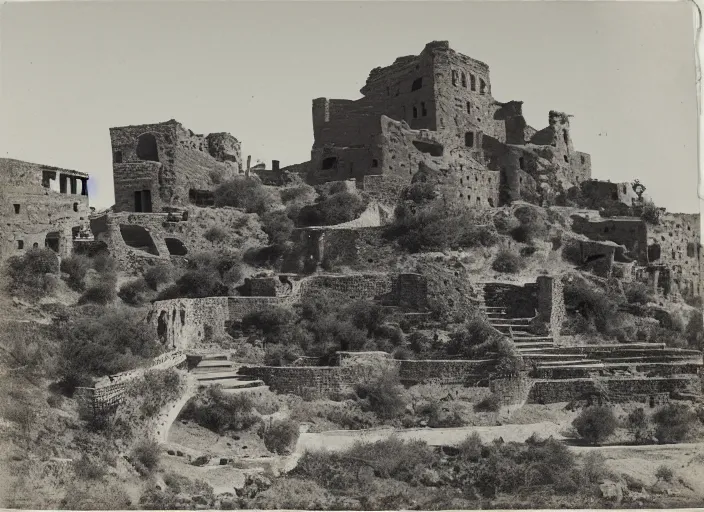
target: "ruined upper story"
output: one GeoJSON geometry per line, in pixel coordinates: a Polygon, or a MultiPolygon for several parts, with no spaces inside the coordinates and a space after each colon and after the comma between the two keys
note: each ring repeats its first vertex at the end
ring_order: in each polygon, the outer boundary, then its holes
{"type": "Polygon", "coordinates": [[[169,206],[183,206],[203,191],[210,191],[220,182],[241,173],[243,169],[240,142],[230,134],[221,132],[207,135],[195,134],[174,119],[161,123],[110,128],[113,162],[113,178],[115,190],[115,211],[158,212],[169,206]]]}
{"type": "Polygon", "coordinates": [[[69,196],[79,196],[88,197],[88,183],[89,175],[83,172],[6,158],[0,158],[0,174],[3,178],[3,191],[13,194],[40,195],[48,195],[58,198],[62,195],[69,196]]]}

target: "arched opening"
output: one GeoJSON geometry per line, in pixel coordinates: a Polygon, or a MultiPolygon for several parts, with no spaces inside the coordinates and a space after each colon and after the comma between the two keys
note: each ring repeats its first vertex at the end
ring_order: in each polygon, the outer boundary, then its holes
{"type": "Polygon", "coordinates": [[[567,143],[568,145],[568,134],[566,130],[563,130],[563,139],[566,145],[567,143]]]}
{"type": "Polygon", "coordinates": [[[78,204],[79,203],[75,202],[73,204],[73,210],[74,212],[78,212],[78,204]]]}
{"type": "Polygon", "coordinates": [[[470,74],[470,87],[471,91],[476,91],[476,79],[475,75],[470,74]]]}
{"type": "Polygon", "coordinates": [[[489,198],[488,201],[488,203],[490,207],[494,207],[494,202],[492,198],[489,198]]]}
{"type": "Polygon", "coordinates": [[[162,343],[166,343],[167,339],[167,311],[162,311],[159,316],[157,322],[157,334],[159,339],[162,343]]]}
{"type": "Polygon", "coordinates": [[[136,152],[139,159],[147,161],[159,161],[157,144],[155,136],[149,133],[146,133],[141,135],[138,139],[137,149],[136,152]]]}
{"type": "Polygon", "coordinates": [[[452,70],[452,85],[455,86],[457,85],[458,73],[456,70],[452,70]]]}
{"type": "Polygon", "coordinates": [[[140,250],[155,255],[160,255],[149,232],[144,227],[136,225],[120,224],[120,232],[124,242],[129,246],[135,249],[140,250]]]}
{"type": "Polygon", "coordinates": [[[418,111],[416,106],[413,106],[413,119],[416,119],[418,116],[418,111]]]}
{"type": "Polygon", "coordinates": [[[521,170],[525,170],[525,161],[524,157],[519,157],[519,167],[521,170]]]}
{"type": "Polygon", "coordinates": [[[480,94],[485,94],[486,92],[486,82],[482,79],[480,77],[480,94]]]}
{"type": "Polygon", "coordinates": [[[464,72],[462,72],[461,75],[461,81],[462,87],[466,88],[467,86],[467,81],[466,76],[464,72]]]}
{"type": "Polygon", "coordinates": [[[45,247],[46,247],[59,254],[61,244],[60,243],[61,238],[59,232],[51,232],[46,235],[45,240],[45,247]]]}
{"type": "Polygon", "coordinates": [[[411,91],[415,91],[421,89],[422,87],[422,77],[418,77],[420,78],[415,79],[412,84],[411,91]]]}

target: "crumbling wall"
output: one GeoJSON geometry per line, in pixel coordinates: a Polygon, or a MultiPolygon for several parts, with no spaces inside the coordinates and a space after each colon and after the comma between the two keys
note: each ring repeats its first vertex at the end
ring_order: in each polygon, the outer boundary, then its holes
{"type": "MultiPolygon", "coordinates": [[[[523,285],[517,285],[505,283],[484,283],[484,296],[486,305],[494,307],[505,307],[508,316],[512,317],[533,318],[539,306],[539,286],[535,283],[530,283],[523,285]]],[[[546,284],[545,289],[551,290],[551,287],[546,284]]],[[[551,298],[553,293],[550,291],[551,298]]]]}
{"type": "Polygon", "coordinates": [[[538,276],[536,280],[537,288],[537,306],[538,314],[541,320],[549,325],[549,333],[556,341],[560,335],[562,326],[566,317],[566,312],[564,300],[564,287],[562,279],[558,277],[546,276],[538,276]]]}
{"type": "Polygon", "coordinates": [[[145,211],[162,212],[167,206],[186,206],[189,202],[189,191],[194,190],[211,190],[219,183],[240,173],[242,166],[239,142],[229,134],[217,133],[206,136],[195,134],[174,120],[161,123],[110,128],[110,132],[113,154],[113,175],[116,198],[115,211],[145,211]]]}
{"type": "Polygon", "coordinates": [[[178,349],[185,349],[210,337],[216,338],[225,334],[226,322],[230,319],[229,297],[209,297],[207,298],[191,299],[187,298],[158,301],[154,302],[147,321],[154,324],[160,341],[168,347],[178,349]]]}
{"type": "Polygon", "coordinates": [[[633,189],[632,183],[627,182],[611,183],[610,181],[590,180],[581,183],[581,191],[583,198],[586,202],[584,206],[596,209],[603,207],[609,206],[615,202],[618,202],[630,207],[639,200],[638,196],[633,189]]]}
{"type": "Polygon", "coordinates": [[[73,246],[73,239],[78,230],[87,228],[90,212],[87,188],[88,175],[80,172],[10,159],[2,158],[0,162],[0,173],[5,181],[0,189],[0,216],[4,220],[0,229],[0,261],[14,255],[20,255],[34,247],[42,248],[48,247],[56,251],[62,257],[70,256],[73,246]]]}
{"type": "Polygon", "coordinates": [[[608,218],[596,221],[584,219],[578,216],[573,216],[572,229],[577,233],[582,234],[594,240],[611,241],[626,247],[629,256],[636,260],[641,265],[648,265],[648,231],[644,221],[638,218],[608,218]]]}
{"type": "Polygon", "coordinates": [[[683,214],[667,213],[661,217],[659,224],[647,224],[647,236],[650,258],[648,263],[665,265],[670,269],[672,284],[685,297],[702,296],[700,269],[701,265],[700,214],[683,214]]]}

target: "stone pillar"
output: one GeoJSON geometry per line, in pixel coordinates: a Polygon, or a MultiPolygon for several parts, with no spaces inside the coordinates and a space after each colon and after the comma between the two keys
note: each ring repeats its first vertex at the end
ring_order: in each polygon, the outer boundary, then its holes
{"type": "Polygon", "coordinates": [[[563,283],[559,277],[545,276],[540,276],[536,279],[538,287],[538,302],[537,306],[539,319],[546,324],[548,324],[549,333],[555,340],[559,337],[565,314],[563,283]]]}
{"type": "Polygon", "coordinates": [[[272,170],[275,171],[279,171],[279,167],[280,163],[278,160],[272,160],[272,170]]]}

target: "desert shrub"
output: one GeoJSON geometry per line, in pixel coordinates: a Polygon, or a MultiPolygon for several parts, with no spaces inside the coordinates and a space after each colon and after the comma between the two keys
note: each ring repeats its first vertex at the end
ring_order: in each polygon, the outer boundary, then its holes
{"type": "Polygon", "coordinates": [[[106,471],[103,465],[92,460],[84,453],[80,458],[73,460],[73,467],[76,477],[81,480],[98,480],[105,476],[106,471]]]}
{"type": "Polygon", "coordinates": [[[178,298],[199,298],[217,296],[228,296],[228,287],[223,282],[221,277],[217,272],[210,268],[189,270],[176,280],[175,284],[162,290],[157,297],[158,300],[162,300],[178,298]]]}
{"type": "Polygon", "coordinates": [[[118,266],[117,262],[114,257],[113,257],[106,252],[101,252],[91,258],[93,269],[97,271],[100,275],[108,275],[112,274],[116,272],[118,266]]]}
{"type": "Polygon", "coordinates": [[[228,237],[228,233],[226,229],[219,225],[214,225],[204,232],[203,237],[210,242],[214,244],[220,243],[225,241],[228,237]]]}
{"type": "Polygon", "coordinates": [[[388,370],[363,382],[357,383],[355,387],[355,391],[360,399],[367,400],[369,405],[369,409],[382,419],[393,419],[403,414],[407,403],[407,398],[401,385],[397,371],[392,370],[388,370]]]}
{"type": "Polygon", "coordinates": [[[295,319],[295,315],[293,311],[287,308],[275,307],[265,309],[246,314],[241,321],[241,325],[244,330],[255,329],[263,334],[265,338],[274,343],[278,342],[281,334],[286,330],[290,329],[295,319]]]}
{"type": "Polygon", "coordinates": [[[61,509],[66,510],[128,510],[132,503],[129,495],[125,488],[118,484],[108,484],[102,481],[91,481],[92,485],[88,485],[84,482],[78,483],[73,483],[67,486],[65,493],[65,497],[61,500],[61,509]]]}
{"type": "Polygon", "coordinates": [[[641,213],[641,218],[646,222],[655,225],[659,224],[662,216],[662,212],[656,205],[651,202],[647,202],[642,206],[641,213]]]}
{"type": "Polygon", "coordinates": [[[57,363],[59,376],[69,385],[87,385],[92,377],[114,374],[136,367],[143,360],[155,357],[164,349],[158,342],[155,329],[151,324],[144,322],[143,317],[134,314],[134,310],[109,307],[97,307],[93,314],[71,318],[61,324],[57,330],[59,341],[58,359],[57,363]]]}
{"type": "Polygon", "coordinates": [[[151,473],[158,467],[160,460],[160,448],[159,443],[153,440],[146,439],[137,443],[133,449],[131,456],[137,469],[143,476],[151,473]]]}
{"type": "Polygon", "coordinates": [[[155,418],[167,404],[177,399],[181,394],[185,385],[177,371],[172,369],[164,370],[148,370],[141,377],[131,380],[126,388],[125,396],[129,398],[129,404],[122,403],[118,410],[118,414],[124,416],[138,416],[142,418],[155,418]]]}
{"type": "Polygon", "coordinates": [[[157,291],[161,285],[168,283],[173,279],[173,270],[171,266],[164,264],[157,264],[149,267],[145,272],[143,276],[144,280],[151,289],[157,291]]]}
{"type": "Polygon", "coordinates": [[[387,239],[396,240],[401,247],[412,253],[424,251],[478,247],[489,247],[497,244],[498,236],[494,226],[479,224],[475,213],[470,211],[449,209],[443,205],[431,205],[414,208],[410,208],[403,203],[396,208],[394,222],[386,228],[384,235],[387,239]]]}
{"type": "Polygon", "coordinates": [[[304,206],[299,212],[298,221],[298,226],[333,225],[351,221],[358,217],[365,209],[367,205],[365,200],[358,194],[345,191],[340,191],[326,197],[316,204],[304,206]]]}
{"type": "Polygon", "coordinates": [[[465,462],[477,462],[481,459],[483,448],[483,443],[480,436],[477,432],[472,432],[472,434],[468,435],[457,447],[460,459],[465,462]]]}
{"type": "Polygon", "coordinates": [[[544,239],[547,233],[547,228],[545,215],[539,208],[528,206],[523,206],[516,209],[514,213],[515,217],[519,220],[520,224],[511,231],[512,237],[517,241],[523,243],[532,243],[538,239],[544,239]]]}
{"type": "Polygon", "coordinates": [[[259,180],[252,178],[238,176],[219,185],[214,191],[214,202],[216,207],[223,207],[227,206],[244,209],[247,213],[255,213],[262,215],[276,205],[278,198],[263,186],[259,180]]]}
{"type": "Polygon", "coordinates": [[[266,213],[262,217],[262,230],[268,235],[270,244],[276,244],[280,245],[285,243],[289,240],[294,227],[294,222],[288,217],[284,211],[279,210],[266,213]]]}
{"type": "Polygon", "coordinates": [[[563,246],[561,255],[564,260],[575,265],[580,265],[583,263],[582,258],[582,254],[579,240],[569,239],[563,246]]]}
{"type": "Polygon", "coordinates": [[[30,249],[21,256],[13,256],[9,258],[6,263],[7,272],[10,279],[10,291],[17,291],[34,295],[47,291],[51,281],[47,279],[46,274],[57,274],[59,271],[59,260],[56,254],[50,249],[30,249]]]}
{"type": "Polygon", "coordinates": [[[564,291],[565,303],[568,308],[592,325],[600,332],[604,333],[608,333],[611,327],[616,324],[616,320],[618,315],[619,299],[598,288],[594,287],[583,281],[576,279],[565,284],[564,291]]]}
{"type": "Polygon", "coordinates": [[[275,480],[270,488],[257,494],[253,501],[248,504],[247,508],[262,510],[332,510],[334,502],[334,497],[317,483],[309,480],[286,477],[275,480]]]}
{"type": "Polygon", "coordinates": [[[638,408],[629,413],[626,419],[626,426],[636,442],[642,442],[649,437],[650,429],[650,424],[649,419],[643,408],[638,408]]]}
{"type": "Polygon", "coordinates": [[[146,488],[140,497],[139,502],[141,509],[146,510],[180,510],[185,504],[179,497],[176,492],[169,488],[162,490],[156,487],[146,488]]]}
{"type": "Polygon", "coordinates": [[[608,438],[615,430],[618,423],[612,409],[607,406],[592,406],[584,409],[575,419],[572,424],[575,429],[580,436],[591,444],[600,444],[608,438]]]}
{"type": "Polygon", "coordinates": [[[268,366],[285,366],[290,364],[300,358],[304,354],[301,348],[295,344],[288,345],[280,343],[272,343],[266,345],[264,360],[264,364],[268,366]]]}
{"type": "Polygon", "coordinates": [[[85,281],[86,275],[91,266],[90,260],[84,255],[77,254],[61,260],[60,271],[68,275],[66,281],[70,288],[77,291],[83,291],[85,288],[85,281]]]}
{"type": "Polygon", "coordinates": [[[393,351],[392,356],[395,360],[415,360],[415,355],[413,351],[405,347],[398,347],[393,351]]]}
{"type": "Polygon", "coordinates": [[[629,304],[646,304],[652,300],[651,294],[649,288],[643,283],[634,282],[632,283],[628,283],[624,288],[625,296],[629,304]]]}
{"type": "Polygon", "coordinates": [[[492,393],[486,397],[479,402],[474,405],[474,410],[478,412],[496,412],[500,410],[501,404],[499,396],[494,393],[492,393]]]}
{"type": "Polygon", "coordinates": [[[654,437],[661,443],[678,443],[683,441],[689,437],[698,422],[696,414],[692,411],[688,405],[671,403],[666,405],[661,408],[654,414],[652,419],[655,426],[654,437]]]}
{"type": "Polygon", "coordinates": [[[511,378],[517,376],[523,367],[523,360],[521,354],[516,348],[515,344],[508,338],[503,337],[496,340],[493,348],[496,353],[496,365],[494,371],[495,377],[511,378]]]}
{"type": "Polygon", "coordinates": [[[492,263],[492,269],[498,272],[507,273],[517,273],[524,267],[523,261],[519,255],[508,249],[502,249],[497,255],[492,263]]]}
{"type": "Polygon", "coordinates": [[[299,436],[299,424],[289,419],[273,421],[262,429],[262,436],[265,446],[270,452],[280,455],[289,454],[294,448],[299,436]]]}
{"type": "Polygon", "coordinates": [[[608,474],[608,470],[605,463],[606,459],[601,453],[596,452],[592,452],[585,455],[583,460],[581,469],[586,479],[591,483],[600,483],[608,474]]]}
{"type": "Polygon", "coordinates": [[[674,471],[669,467],[665,465],[660,465],[656,470],[655,475],[657,479],[667,482],[671,482],[674,477],[674,471]]]}
{"type": "Polygon", "coordinates": [[[689,347],[700,350],[704,347],[704,320],[700,307],[687,323],[684,333],[689,347]]]}
{"type": "Polygon", "coordinates": [[[498,341],[504,336],[494,329],[489,322],[487,318],[479,314],[474,314],[468,318],[464,324],[458,329],[451,333],[449,342],[446,347],[448,354],[472,358],[482,355],[486,352],[493,349],[498,341]]]}
{"type": "Polygon", "coordinates": [[[309,185],[303,184],[299,185],[293,186],[280,189],[280,194],[281,200],[284,204],[298,202],[308,203],[314,200],[316,193],[314,188],[309,185]]]}
{"type": "Polygon", "coordinates": [[[416,203],[423,203],[435,199],[437,195],[434,187],[431,183],[417,182],[412,184],[404,190],[403,195],[406,200],[410,200],[416,203]]]}
{"type": "Polygon", "coordinates": [[[151,294],[151,289],[143,278],[138,278],[122,285],[117,295],[127,304],[135,306],[141,305],[148,301],[149,297],[151,294]]]}
{"type": "Polygon", "coordinates": [[[351,320],[354,325],[360,329],[364,329],[370,334],[379,329],[388,314],[384,308],[377,304],[369,301],[360,300],[352,303],[345,308],[344,315],[351,320]]]}
{"type": "Polygon", "coordinates": [[[111,279],[103,279],[98,282],[88,287],[78,300],[78,304],[81,305],[90,303],[94,304],[105,305],[111,304],[117,297],[117,293],[115,289],[116,283],[111,279]]]}
{"type": "Polygon", "coordinates": [[[432,349],[433,345],[433,340],[428,336],[422,332],[416,331],[409,335],[408,340],[411,350],[418,354],[422,354],[427,352],[432,349]]]}
{"type": "Polygon", "coordinates": [[[199,479],[193,480],[173,472],[168,472],[164,474],[163,480],[168,489],[177,494],[196,495],[202,496],[209,500],[214,497],[214,492],[212,487],[204,481],[199,479]]]}
{"type": "Polygon", "coordinates": [[[237,394],[231,395],[224,393],[217,385],[208,388],[189,401],[180,414],[180,418],[193,421],[199,425],[217,433],[223,433],[227,431],[237,431],[244,430],[257,423],[258,419],[254,412],[254,404],[251,398],[244,394],[237,394]]]}

